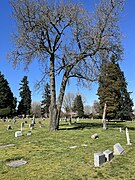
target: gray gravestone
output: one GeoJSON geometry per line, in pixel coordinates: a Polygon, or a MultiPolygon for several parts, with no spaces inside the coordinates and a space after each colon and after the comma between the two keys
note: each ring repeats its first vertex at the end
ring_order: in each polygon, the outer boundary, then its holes
{"type": "Polygon", "coordinates": [[[118,143],[114,145],[114,154],[117,155],[123,154],[125,152],[122,146],[118,143]]]}
{"type": "Polygon", "coordinates": [[[101,153],[94,153],[94,166],[97,167],[101,166],[104,162],[105,164],[105,154],[104,154],[100,152],[101,153]]]}
{"type": "Polygon", "coordinates": [[[105,154],[106,161],[111,161],[113,157],[113,151],[109,150],[107,150],[102,153],[105,154]]]}
{"type": "Polygon", "coordinates": [[[23,136],[22,135],[22,131],[16,131],[15,133],[15,137],[23,136]]]}

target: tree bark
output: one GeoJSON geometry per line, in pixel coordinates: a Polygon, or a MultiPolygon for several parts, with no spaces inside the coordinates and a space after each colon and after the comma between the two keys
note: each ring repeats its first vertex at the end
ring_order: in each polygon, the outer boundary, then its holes
{"type": "Polygon", "coordinates": [[[55,80],[55,75],[54,62],[55,64],[54,59],[55,61],[54,56],[54,54],[51,54],[50,61],[50,87],[51,97],[51,101],[49,110],[50,114],[49,112],[50,124],[50,130],[55,130],[53,131],[57,130],[56,124],[57,110],[56,99],[56,95],[55,80]]]}
{"type": "Polygon", "coordinates": [[[62,105],[65,92],[67,82],[68,78],[68,77],[70,70],[66,70],[66,72],[64,73],[61,85],[59,97],[58,96],[57,110],[58,110],[56,124],[58,130],[59,127],[59,122],[61,110],[62,105]]]}

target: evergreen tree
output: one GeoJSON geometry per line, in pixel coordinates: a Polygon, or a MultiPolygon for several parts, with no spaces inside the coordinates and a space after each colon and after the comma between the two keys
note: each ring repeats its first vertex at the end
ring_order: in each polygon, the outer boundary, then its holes
{"type": "Polygon", "coordinates": [[[0,115],[1,117],[8,116],[13,116],[15,112],[16,107],[16,103],[17,101],[15,97],[13,95],[13,93],[12,93],[8,83],[6,79],[5,80],[3,73],[2,75],[0,71],[0,115]]]}
{"type": "Polygon", "coordinates": [[[46,114],[48,118],[49,116],[49,111],[51,96],[50,91],[50,87],[48,83],[45,85],[44,91],[42,97],[43,100],[41,102],[41,109],[42,113],[41,111],[42,115],[46,114]]]}
{"type": "Polygon", "coordinates": [[[80,118],[84,116],[84,109],[81,95],[77,95],[74,101],[74,105],[73,109],[76,113],[77,112],[78,117],[80,117],[80,118]]]}
{"type": "Polygon", "coordinates": [[[102,116],[104,106],[105,102],[107,104],[106,117],[106,118],[111,119],[117,118],[124,119],[131,118],[132,110],[133,103],[130,97],[130,93],[127,90],[127,85],[126,81],[124,77],[124,73],[122,72],[118,63],[116,62],[114,57],[112,57],[110,62],[103,61],[101,68],[102,69],[99,78],[99,84],[98,93],[100,105],[100,115],[102,116]]]}
{"type": "Polygon", "coordinates": [[[19,90],[20,90],[20,95],[21,99],[18,106],[18,114],[22,114],[27,115],[25,114],[30,114],[31,104],[31,92],[29,88],[28,83],[29,83],[27,79],[27,76],[24,76],[20,84],[21,86],[19,90]]]}
{"type": "Polygon", "coordinates": [[[126,119],[131,119],[133,114],[132,115],[133,109],[132,111],[133,103],[133,102],[131,98],[130,97],[131,92],[128,92],[127,89],[127,84],[125,79],[124,74],[120,69],[119,65],[118,67],[119,71],[120,79],[119,78],[121,85],[120,83],[119,93],[120,91],[119,106],[119,111],[117,115],[117,118],[123,119],[128,120],[126,119]]]}

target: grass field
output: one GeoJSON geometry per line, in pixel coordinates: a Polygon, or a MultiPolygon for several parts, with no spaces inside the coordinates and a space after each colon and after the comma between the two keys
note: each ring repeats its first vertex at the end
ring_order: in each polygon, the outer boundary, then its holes
{"type": "Polygon", "coordinates": [[[36,179],[45,180],[91,180],[95,179],[104,180],[120,180],[118,179],[126,180],[135,179],[135,122],[120,122],[118,123],[112,122],[108,124],[108,129],[103,131],[102,127],[101,120],[81,120],[76,124],[69,126],[67,122],[61,121],[60,124],[60,130],[55,132],[49,132],[49,120],[42,121],[45,127],[39,129],[39,119],[36,119],[36,123],[31,136],[26,135],[29,129],[29,124],[31,120],[27,120],[28,124],[25,124],[25,128],[23,132],[23,136],[16,138],[14,135],[16,131],[20,130],[20,125],[23,120],[19,119],[15,125],[11,122],[4,122],[0,121],[0,145],[15,144],[15,146],[11,147],[4,148],[0,148],[0,180],[38,180],[36,179]],[[106,163],[102,166],[97,168],[94,167],[94,153],[104,151],[108,149],[113,150],[113,144],[120,143],[125,150],[125,154],[121,155],[115,156],[111,162],[106,163]],[[9,162],[13,160],[19,160],[21,159],[26,160],[28,164],[17,167],[11,167],[6,165],[6,162],[9,162]],[[125,131],[126,126],[129,130],[130,137],[132,144],[131,146],[127,146],[125,131]],[[99,139],[91,140],[91,135],[95,133],[99,134],[99,139]],[[11,130],[7,130],[7,124],[11,124],[13,129],[11,130]],[[122,133],[118,131],[121,126],[123,130],[122,133]],[[68,148],[71,146],[76,146],[76,148],[68,148]]]}

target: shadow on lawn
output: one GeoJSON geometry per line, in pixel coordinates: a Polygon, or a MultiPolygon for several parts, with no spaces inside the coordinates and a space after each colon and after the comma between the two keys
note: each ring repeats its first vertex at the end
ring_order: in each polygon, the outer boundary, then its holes
{"type": "MultiPolygon", "coordinates": [[[[80,130],[85,129],[98,128],[102,128],[103,124],[102,126],[102,121],[101,123],[89,122],[77,122],[75,125],[74,123],[70,125],[65,124],[61,124],[59,130],[80,130]]],[[[108,129],[109,128],[120,128],[120,127],[124,129],[126,128],[126,125],[123,123],[107,122],[108,129]]],[[[134,127],[129,127],[129,129],[133,128],[134,127]]]]}
{"type": "Polygon", "coordinates": [[[125,126],[130,130],[135,130],[135,127],[131,127],[125,126]]]}
{"type": "Polygon", "coordinates": [[[65,124],[61,124],[60,127],[59,131],[60,130],[78,130],[86,128],[87,129],[94,128],[98,128],[102,127],[102,123],[94,123],[88,122],[90,123],[86,122],[77,122],[75,125],[74,123],[70,125],[65,124]],[[62,127],[63,126],[65,127],[62,127]]]}

